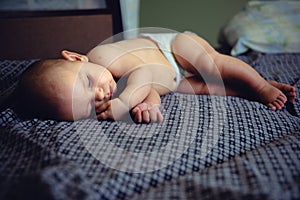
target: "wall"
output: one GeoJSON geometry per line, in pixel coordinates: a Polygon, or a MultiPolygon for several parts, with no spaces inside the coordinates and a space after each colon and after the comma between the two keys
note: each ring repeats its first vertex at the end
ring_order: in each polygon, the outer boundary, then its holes
{"type": "Polygon", "coordinates": [[[102,15],[86,15],[39,17],[11,18],[0,18],[0,27],[4,28],[0,32],[0,41],[1,45],[0,52],[0,59],[24,59],[47,58],[55,58],[60,57],[61,50],[65,49],[85,54],[92,48],[112,35],[113,31],[112,26],[112,16],[109,14],[104,14],[102,15]],[[95,23],[106,28],[104,29],[99,28],[95,30],[95,23]]]}
{"type": "Polygon", "coordinates": [[[218,47],[217,39],[220,28],[236,13],[241,10],[248,0],[175,0],[141,0],[140,5],[140,27],[161,27],[181,31],[188,30],[193,31],[200,35],[211,43],[214,47],[218,47]]]}

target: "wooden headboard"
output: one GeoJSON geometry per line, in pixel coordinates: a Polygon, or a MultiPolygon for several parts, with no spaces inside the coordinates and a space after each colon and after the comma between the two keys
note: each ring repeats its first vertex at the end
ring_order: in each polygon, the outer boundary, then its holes
{"type": "Polygon", "coordinates": [[[113,0],[108,0],[107,3],[108,7],[104,9],[86,10],[54,11],[20,11],[16,12],[0,11],[0,25],[1,29],[0,34],[0,59],[26,59],[49,58],[56,58],[60,56],[60,51],[66,49],[85,54],[93,47],[114,34],[122,31],[122,26],[119,1],[113,0]]]}

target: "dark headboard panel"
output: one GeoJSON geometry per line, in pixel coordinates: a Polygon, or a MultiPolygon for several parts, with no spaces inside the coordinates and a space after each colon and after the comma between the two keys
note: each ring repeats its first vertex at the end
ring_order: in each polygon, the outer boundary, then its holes
{"type": "Polygon", "coordinates": [[[114,34],[122,31],[122,27],[119,1],[109,0],[107,9],[90,10],[80,11],[33,11],[29,12],[25,11],[21,12],[0,12],[0,25],[1,29],[0,34],[0,59],[24,59],[47,58],[55,58],[59,56],[61,50],[66,49],[79,52],[84,54],[93,47],[114,34]]]}

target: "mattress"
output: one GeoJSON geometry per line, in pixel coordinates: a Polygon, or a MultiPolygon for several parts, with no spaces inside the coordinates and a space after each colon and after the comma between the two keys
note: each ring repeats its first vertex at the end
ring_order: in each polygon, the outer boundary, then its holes
{"type": "Polygon", "coordinates": [[[299,99],[300,81],[300,54],[263,54],[254,52],[238,57],[248,63],[265,78],[291,84],[297,88],[297,97],[295,103],[286,105],[282,110],[274,111],[259,103],[236,97],[226,97],[203,95],[191,95],[172,93],[162,97],[162,112],[165,119],[163,123],[143,124],[109,121],[99,121],[88,119],[73,122],[33,119],[21,119],[14,109],[12,94],[21,73],[33,60],[0,60],[1,72],[1,107],[0,122],[1,126],[0,143],[0,199],[31,198],[46,199],[243,199],[300,199],[300,103],[299,99]]]}

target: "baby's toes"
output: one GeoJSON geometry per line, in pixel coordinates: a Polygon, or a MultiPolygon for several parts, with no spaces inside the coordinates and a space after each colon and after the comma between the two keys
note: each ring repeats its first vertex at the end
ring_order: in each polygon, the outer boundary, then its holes
{"type": "Polygon", "coordinates": [[[266,105],[273,110],[279,110],[283,107],[280,101],[275,101],[266,105]]]}
{"type": "Polygon", "coordinates": [[[286,96],[284,94],[280,94],[274,101],[267,104],[267,106],[273,110],[278,110],[282,109],[284,105],[287,100],[286,96]]]}
{"type": "Polygon", "coordinates": [[[276,110],[276,107],[273,102],[272,103],[268,103],[267,106],[268,107],[273,110],[276,110]]]}
{"type": "Polygon", "coordinates": [[[285,96],[282,92],[277,98],[276,101],[278,101],[282,102],[282,104],[286,103],[287,99],[286,94],[285,96]]]}
{"type": "Polygon", "coordinates": [[[284,102],[280,100],[276,100],[275,103],[276,101],[276,108],[278,109],[282,109],[284,107],[285,101],[284,102]]]}
{"type": "Polygon", "coordinates": [[[283,106],[281,101],[275,100],[277,101],[273,102],[273,104],[276,108],[276,110],[280,110],[283,106]]]}

